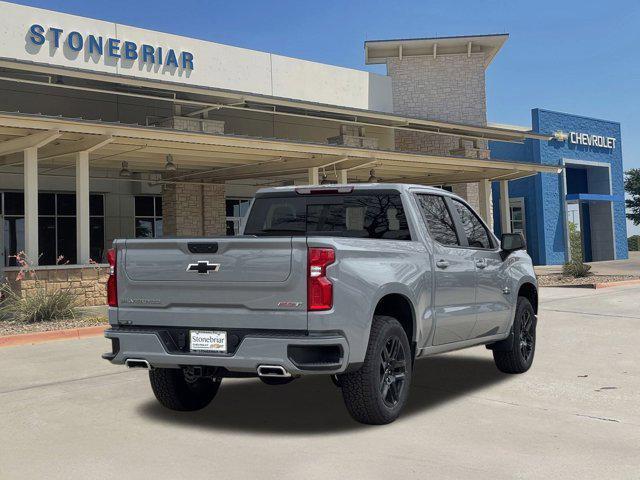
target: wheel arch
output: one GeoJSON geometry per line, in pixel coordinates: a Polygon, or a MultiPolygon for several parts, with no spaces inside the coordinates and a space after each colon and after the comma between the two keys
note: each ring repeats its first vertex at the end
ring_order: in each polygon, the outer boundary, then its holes
{"type": "Polygon", "coordinates": [[[415,308],[412,301],[404,294],[395,292],[385,293],[385,294],[378,299],[374,310],[373,315],[384,315],[396,318],[406,332],[410,344],[414,344],[416,339],[416,319],[415,308]]]}
{"type": "Polygon", "coordinates": [[[519,287],[518,292],[518,297],[522,296],[523,297],[528,299],[532,306],[536,315],[537,315],[538,311],[538,290],[536,286],[532,282],[528,281],[524,281],[519,287]]]}

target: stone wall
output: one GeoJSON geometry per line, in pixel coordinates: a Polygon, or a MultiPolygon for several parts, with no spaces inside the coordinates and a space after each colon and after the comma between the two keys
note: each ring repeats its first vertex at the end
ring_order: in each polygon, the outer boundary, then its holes
{"type": "Polygon", "coordinates": [[[167,236],[177,236],[190,237],[224,235],[226,230],[225,186],[221,184],[213,184],[209,185],[182,183],[180,184],[167,184],[163,194],[163,234],[167,236]]]}
{"type": "MultiPolygon", "coordinates": [[[[432,55],[405,56],[401,59],[397,58],[389,58],[387,62],[388,75],[392,77],[392,88],[395,113],[412,117],[418,117],[450,122],[456,122],[477,125],[486,125],[485,62],[484,54],[473,54],[469,57],[465,54],[438,55],[434,59],[432,55]]],[[[457,137],[449,136],[397,131],[395,138],[396,149],[429,153],[439,155],[454,155],[467,156],[468,146],[457,137]]],[[[454,191],[464,197],[474,208],[478,208],[478,188],[476,184],[454,186],[454,191]]],[[[478,151],[477,158],[489,158],[487,142],[479,141],[471,147],[478,151]]]]}
{"type": "Polygon", "coordinates": [[[69,267],[63,266],[54,269],[50,268],[34,270],[34,277],[27,273],[23,280],[15,280],[19,272],[15,270],[5,272],[8,282],[12,289],[23,296],[27,296],[38,288],[44,288],[48,291],[69,288],[77,297],[79,307],[106,305],[106,284],[109,273],[109,266],[69,267]]]}
{"type": "Polygon", "coordinates": [[[203,235],[207,236],[226,235],[226,215],[225,192],[225,186],[221,184],[212,184],[203,186],[203,235]]]}

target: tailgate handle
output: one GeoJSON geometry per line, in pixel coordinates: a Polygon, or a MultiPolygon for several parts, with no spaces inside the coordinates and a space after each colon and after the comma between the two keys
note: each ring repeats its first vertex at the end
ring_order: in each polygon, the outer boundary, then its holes
{"type": "Polygon", "coordinates": [[[202,254],[207,253],[216,253],[218,250],[218,242],[209,242],[207,243],[188,243],[188,250],[192,253],[202,254]]]}

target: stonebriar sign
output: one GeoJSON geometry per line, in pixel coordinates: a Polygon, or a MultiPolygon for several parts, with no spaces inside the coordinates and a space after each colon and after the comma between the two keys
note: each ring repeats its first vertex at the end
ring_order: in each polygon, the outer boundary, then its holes
{"type": "Polygon", "coordinates": [[[165,48],[144,43],[139,45],[134,41],[115,38],[92,34],[84,35],[77,31],[66,32],[61,28],[51,26],[46,28],[39,24],[34,24],[30,26],[27,38],[34,46],[42,46],[48,43],[49,48],[55,49],[67,47],[71,52],[85,52],[90,56],[102,57],[104,55],[113,59],[121,59],[125,61],[139,61],[145,64],[156,64],[188,70],[194,70],[194,57],[192,53],[185,51],[177,52],[172,48],[165,48]]]}

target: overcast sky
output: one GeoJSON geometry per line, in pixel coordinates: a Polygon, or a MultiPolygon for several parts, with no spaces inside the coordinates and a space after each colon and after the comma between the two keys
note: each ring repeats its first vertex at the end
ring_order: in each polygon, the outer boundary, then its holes
{"type": "Polygon", "coordinates": [[[235,0],[217,1],[117,0],[101,1],[79,0],[21,0],[14,2],[90,17],[332,64],[384,73],[384,66],[364,67],[363,41],[367,39],[399,38],[500,33],[510,33],[510,38],[487,71],[487,104],[489,121],[530,126],[530,109],[537,107],[617,121],[622,124],[622,145],[625,168],[640,167],[640,1],[587,2],[583,1],[412,1],[365,1],[235,0]]]}

